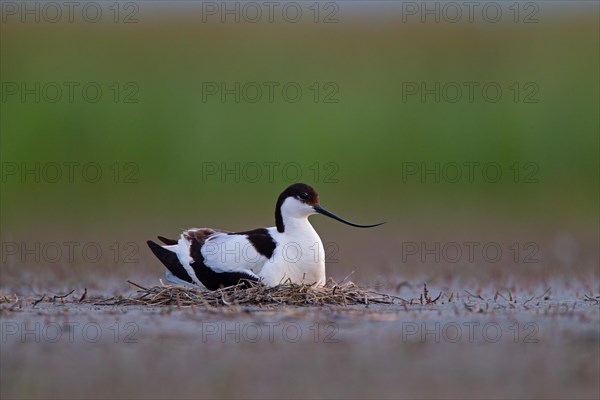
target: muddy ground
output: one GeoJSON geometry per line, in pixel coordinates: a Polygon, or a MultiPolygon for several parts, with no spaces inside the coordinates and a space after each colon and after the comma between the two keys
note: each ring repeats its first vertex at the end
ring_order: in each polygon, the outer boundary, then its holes
{"type": "MultiPolygon", "coordinates": [[[[596,283],[583,280],[579,282],[548,282],[500,290],[491,286],[467,287],[464,283],[428,284],[430,298],[441,297],[433,304],[421,304],[422,282],[405,282],[387,290],[406,299],[409,304],[299,307],[283,306],[224,307],[218,308],[193,307],[99,306],[93,303],[114,293],[90,291],[81,303],[82,289],[64,298],[52,297],[66,293],[47,293],[43,301],[40,293],[16,293],[11,289],[2,290],[2,398],[346,398],[598,398],[600,394],[600,308],[597,295],[590,288],[596,283]]],[[[123,296],[135,295],[135,287],[124,285],[123,296]]]]}

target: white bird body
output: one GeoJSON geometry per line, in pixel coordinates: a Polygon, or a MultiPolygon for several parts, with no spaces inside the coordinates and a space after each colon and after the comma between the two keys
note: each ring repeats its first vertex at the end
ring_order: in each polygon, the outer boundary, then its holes
{"type": "Polygon", "coordinates": [[[319,204],[318,194],[310,186],[303,184],[294,184],[287,188],[279,197],[276,207],[276,227],[261,228],[250,231],[233,233],[207,228],[197,228],[184,231],[177,241],[158,237],[167,245],[161,246],[148,240],[149,247],[168,269],[166,276],[169,281],[179,284],[204,286],[212,291],[221,287],[234,285],[241,281],[258,281],[270,287],[285,283],[324,285],[326,281],[325,266],[325,252],[321,239],[308,220],[309,215],[320,213],[354,226],[368,227],[377,225],[362,226],[350,223],[321,208],[319,204]]]}
{"type": "Polygon", "coordinates": [[[279,244],[274,251],[273,257],[262,266],[259,276],[267,286],[272,286],[289,281],[293,283],[305,283],[320,286],[324,285],[326,280],[325,269],[325,257],[323,244],[317,233],[306,218],[294,231],[282,233],[277,232],[277,228],[269,228],[275,241],[279,244]]]}

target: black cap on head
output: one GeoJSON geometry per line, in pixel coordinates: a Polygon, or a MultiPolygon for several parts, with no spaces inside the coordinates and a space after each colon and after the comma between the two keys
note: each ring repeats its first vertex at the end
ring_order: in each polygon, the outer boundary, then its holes
{"type": "Polygon", "coordinates": [[[373,227],[381,225],[382,223],[367,225],[359,225],[346,220],[328,211],[320,206],[318,193],[309,185],[302,183],[295,183],[286,188],[280,195],[277,202],[275,215],[277,228],[279,232],[284,232],[285,229],[281,212],[281,207],[286,198],[292,197],[308,205],[312,206],[315,212],[329,217],[351,226],[365,228],[373,227]]]}
{"type": "Polygon", "coordinates": [[[314,207],[319,204],[319,197],[315,189],[308,185],[303,183],[295,183],[286,188],[280,195],[277,201],[275,215],[276,225],[279,232],[284,232],[284,226],[281,211],[281,207],[283,203],[288,197],[292,197],[304,203],[314,207]]]}
{"type": "Polygon", "coordinates": [[[319,198],[318,194],[315,189],[308,185],[303,183],[296,183],[291,185],[283,191],[279,197],[278,203],[281,202],[282,204],[286,197],[293,197],[306,204],[313,206],[319,204],[319,198]]]}

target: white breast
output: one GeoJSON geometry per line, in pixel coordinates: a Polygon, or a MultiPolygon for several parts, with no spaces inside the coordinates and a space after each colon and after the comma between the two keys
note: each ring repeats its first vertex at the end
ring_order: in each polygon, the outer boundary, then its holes
{"type": "Polygon", "coordinates": [[[298,284],[302,283],[323,285],[325,281],[325,255],[323,245],[319,236],[306,218],[303,223],[294,225],[287,223],[285,232],[279,233],[276,228],[269,228],[269,232],[276,241],[277,245],[272,258],[265,263],[259,275],[267,286],[272,286],[287,282],[298,284]]]}

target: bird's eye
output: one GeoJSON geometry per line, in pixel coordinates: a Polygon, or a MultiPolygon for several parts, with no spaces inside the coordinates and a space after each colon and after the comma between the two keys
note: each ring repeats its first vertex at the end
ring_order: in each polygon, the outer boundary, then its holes
{"type": "Polygon", "coordinates": [[[303,192],[299,194],[299,197],[303,200],[309,199],[308,198],[308,193],[304,192],[303,192]]]}

